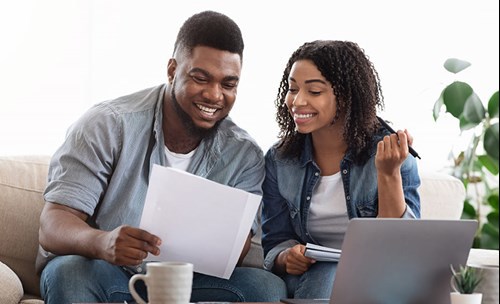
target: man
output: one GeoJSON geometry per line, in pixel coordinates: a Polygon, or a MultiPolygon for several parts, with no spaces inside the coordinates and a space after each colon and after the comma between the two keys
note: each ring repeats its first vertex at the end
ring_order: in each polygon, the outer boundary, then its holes
{"type": "MultiPolygon", "coordinates": [[[[174,53],[168,64],[168,83],[96,105],[81,117],[69,130],[65,141],[52,158],[49,173],[49,181],[44,195],[46,202],[41,215],[40,240],[41,247],[36,267],[41,271],[41,291],[46,303],[103,302],[132,301],[128,288],[128,282],[132,274],[145,271],[143,260],[150,254],[158,256],[161,240],[157,236],[138,228],[147,190],[152,164],[176,167],[217,182],[261,195],[261,184],[264,178],[264,163],[262,151],[249,135],[237,126],[227,117],[235,101],[242,65],[243,41],[239,27],[225,15],[210,10],[191,16],[180,29],[174,47],[174,53]]],[[[226,280],[196,273],[193,282],[192,301],[229,301],[270,302],[286,296],[284,283],[277,277],[262,269],[237,267],[230,279],[226,280]]],[[[240,259],[244,257],[249,248],[250,233],[240,259]]],[[[146,296],[146,288],[142,286],[142,295],[146,296]]]]}

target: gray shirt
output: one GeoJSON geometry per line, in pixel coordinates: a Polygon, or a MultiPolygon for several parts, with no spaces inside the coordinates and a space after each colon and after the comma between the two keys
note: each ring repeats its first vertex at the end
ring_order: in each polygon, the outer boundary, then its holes
{"type": "MultiPolygon", "coordinates": [[[[166,165],[162,124],[162,113],[165,84],[95,105],[70,127],[65,141],[52,157],[49,170],[49,180],[44,195],[45,201],[61,204],[81,211],[89,215],[88,224],[99,229],[109,231],[123,224],[139,226],[151,171],[153,164],[166,165]]],[[[220,125],[218,131],[212,136],[201,141],[186,171],[219,183],[241,189],[255,194],[262,195],[261,185],[265,176],[263,152],[248,133],[226,118],[220,125]]],[[[252,231],[257,230],[257,222],[253,223],[252,231]]],[[[47,256],[47,252],[41,251],[42,256],[47,256]]],[[[39,268],[44,266],[43,261],[39,268]]]]}

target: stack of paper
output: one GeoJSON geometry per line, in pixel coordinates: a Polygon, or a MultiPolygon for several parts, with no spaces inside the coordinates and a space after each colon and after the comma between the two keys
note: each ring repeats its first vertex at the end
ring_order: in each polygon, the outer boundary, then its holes
{"type": "Polygon", "coordinates": [[[341,250],[339,249],[331,248],[313,244],[309,243],[306,244],[306,249],[304,255],[311,258],[316,260],[317,261],[330,261],[338,262],[340,258],[341,254],[341,250]]]}
{"type": "Polygon", "coordinates": [[[179,261],[194,263],[194,271],[227,279],[232,274],[251,228],[254,219],[260,204],[261,196],[214,182],[198,176],[176,169],[154,165],[152,171],[141,220],[140,227],[160,237],[162,241],[160,248],[161,252],[159,256],[148,255],[146,260],[167,261],[179,261]]]}

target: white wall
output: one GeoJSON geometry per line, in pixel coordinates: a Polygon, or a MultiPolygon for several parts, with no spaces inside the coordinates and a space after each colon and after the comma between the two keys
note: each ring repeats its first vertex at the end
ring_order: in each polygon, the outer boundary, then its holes
{"type": "Polygon", "coordinates": [[[0,0],[0,154],[15,154],[52,153],[62,141],[67,127],[92,104],[165,82],[166,66],[179,27],[190,15],[205,9],[215,10],[228,14],[241,26],[246,44],[243,72],[237,101],[231,116],[252,134],[265,151],[275,141],[278,131],[274,117],[274,101],[283,69],[290,54],[303,42],[318,39],[351,40],[360,43],[379,71],[387,109],[380,115],[394,122],[395,128],[408,128],[415,138],[414,148],[423,156],[419,163],[423,170],[439,170],[449,163],[447,158],[451,148],[460,144],[455,120],[448,117],[433,122],[432,108],[442,89],[455,78],[441,67],[449,56],[469,60],[473,66],[460,74],[458,79],[468,81],[485,103],[499,86],[499,5],[497,0],[425,0],[414,2],[384,0],[332,1],[301,1],[291,0],[259,1],[225,1],[103,0],[22,0],[14,1],[0,0]]]}

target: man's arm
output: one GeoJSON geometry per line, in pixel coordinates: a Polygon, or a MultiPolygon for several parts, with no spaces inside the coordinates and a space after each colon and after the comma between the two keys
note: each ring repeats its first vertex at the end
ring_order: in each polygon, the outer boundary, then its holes
{"type": "Polygon", "coordinates": [[[252,235],[251,231],[248,235],[241,253],[239,259],[237,263],[237,266],[241,266],[243,262],[243,261],[250,249],[252,236],[252,235]]]}
{"type": "Polygon", "coordinates": [[[105,231],[96,229],[89,226],[86,222],[88,215],[84,213],[69,207],[54,203],[47,202],[44,206],[40,218],[40,226],[39,241],[41,246],[46,250],[58,255],[69,254],[74,254],[96,259],[102,259],[116,265],[139,265],[147,256],[149,252],[158,256],[161,240],[156,236],[151,234],[144,230],[128,226],[120,226],[111,231],[105,231]]]}

